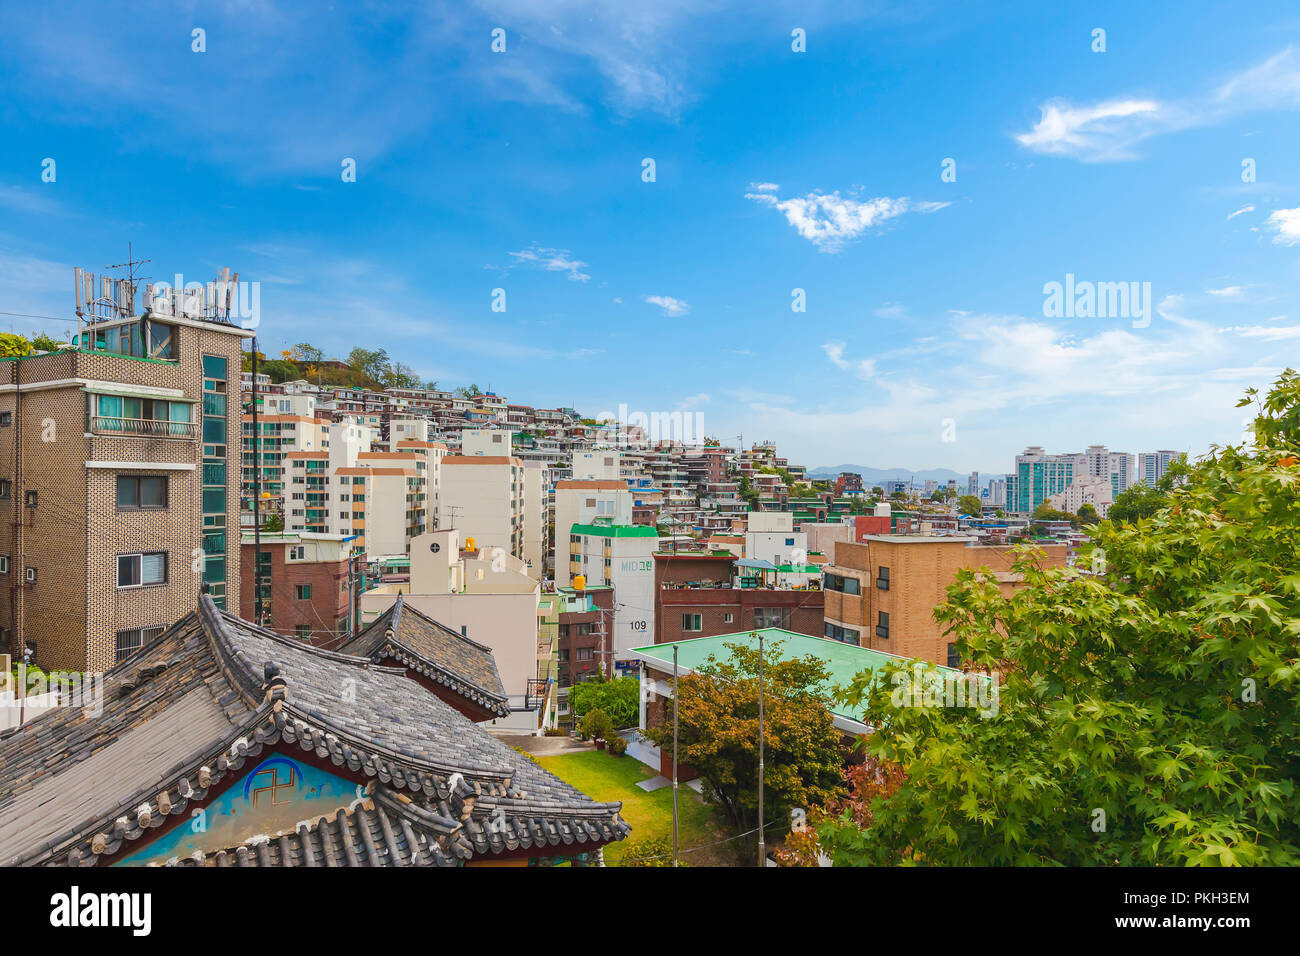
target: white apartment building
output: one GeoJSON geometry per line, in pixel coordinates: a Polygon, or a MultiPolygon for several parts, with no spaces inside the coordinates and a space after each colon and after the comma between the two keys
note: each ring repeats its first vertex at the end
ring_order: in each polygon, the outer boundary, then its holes
{"type": "Polygon", "coordinates": [[[1169,464],[1182,453],[1170,450],[1161,450],[1153,452],[1139,453],[1137,457],[1137,481],[1152,487],[1162,478],[1169,464]]]}
{"type": "Polygon", "coordinates": [[[591,525],[599,521],[618,526],[632,526],[633,495],[621,479],[578,479],[557,481],[554,488],[556,541],[555,550],[560,554],[551,556],[557,585],[571,587],[574,573],[569,562],[563,556],[570,552],[565,533],[575,525],[591,525]]]}
{"type": "Polygon", "coordinates": [[[530,460],[523,463],[524,487],[524,497],[523,560],[531,576],[539,580],[546,571],[549,557],[547,517],[548,513],[548,497],[550,482],[548,466],[543,461],[530,460]]]}
{"type": "Polygon", "coordinates": [[[521,460],[509,455],[448,455],[441,458],[439,479],[437,525],[441,529],[457,529],[465,538],[473,537],[478,545],[488,551],[496,547],[523,560],[524,555],[526,498],[524,466],[521,460]]]}
{"type": "Polygon", "coordinates": [[[460,455],[467,456],[512,456],[512,432],[508,429],[481,428],[463,431],[460,455]]]}
{"type": "Polygon", "coordinates": [[[746,559],[767,561],[776,566],[807,563],[808,546],[806,533],[794,530],[793,523],[794,517],[792,512],[749,512],[745,537],[745,555],[746,559]]]}
{"type": "Polygon", "coordinates": [[[589,524],[573,524],[569,530],[569,580],[581,573],[590,586],[604,585],[613,587],[615,607],[612,625],[612,640],[616,660],[628,659],[632,648],[653,640],[655,596],[653,553],[660,547],[660,539],[655,528],[647,526],[617,525],[603,521],[589,524]]]}
{"type": "Polygon", "coordinates": [[[1113,501],[1112,484],[1110,476],[1094,475],[1081,475],[1062,491],[1048,498],[1046,503],[1053,508],[1075,514],[1083,504],[1091,504],[1096,510],[1099,516],[1104,517],[1113,501]]]}
{"type": "Polygon", "coordinates": [[[573,451],[572,456],[572,480],[606,480],[619,479],[621,475],[621,452],[616,449],[598,449],[590,451],[573,451]]]}

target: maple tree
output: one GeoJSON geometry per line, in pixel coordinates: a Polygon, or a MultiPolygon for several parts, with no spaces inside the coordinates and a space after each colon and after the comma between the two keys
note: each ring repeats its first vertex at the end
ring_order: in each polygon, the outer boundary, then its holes
{"type": "MultiPolygon", "coordinates": [[[[814,656],[782,658],[780,641],[766,643],[763,655],[763,683],[765,770],[765,823],[784,833],[792,810],[820,806],[845,793],[841,769],[848,751],[828,709],[830,698],[829,674],[823,662],[814,656]]],[[[722,807],[739,833],[757,827],[758,767],[758,652],[756,640],[723,644],[730,656],[721,661],[715,654],[697,670],[678,679],[679,762],[695,768],[709,797],[722,807]]],[[[671,750],[673,740],[672,700],[668,700],[663,723],[644,732],[660,749],[671,750]]]]}
{"type": "Polygon", "coordinates": [[[1262,401],[1252,390],[1240,404],[1258,403],[1253,445],[1215,447],[1207,458],[1185,468],[1157,511],[1126,523],[1100,522],[1078,567],[1042,569],[1027,549],[1015,564],[1026,585],[1005,598],[991,574],[961,571],[936,616],[955,637],[961,658],[1000,675],[1000,709],[992,720],[962,708],[894,706],[889,680],[860,675],[844,693],[849,702],[863,705],[875,731],[867,745],[874,758],[899,765],[906,778],[894,794],[873,797],[867,826],[845,812],[818,825],[818,840],[838,865],[898,863],[1108,865],[1300,865],[1300,509],[1300,376],[1288,369],[1262,401]]]}

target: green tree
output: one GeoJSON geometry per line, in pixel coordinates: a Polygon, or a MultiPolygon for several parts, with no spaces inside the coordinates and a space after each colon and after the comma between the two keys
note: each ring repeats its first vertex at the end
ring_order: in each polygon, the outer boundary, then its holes
{"type": "Polygon", "coordinates": [[[362,375],[377,382],[382,381],[382,377],[387,371],[389,367],[389,359],[385,349],[370,350],[360,347],[354,347],[350,352],[347,360],[347,364],[362,375]]]}
{"type": "Polygon", "coordinates": [[[479,387],[475,384],[459,387],[454,390],[454,395],[464,399],[470,399],[482,394],[479,387]]]}
{"type": "MultiPolygon", "coordinates": [[[[724,662],[712,657],[694,673],[679,678],[676,705],[679,711],[678,760],[696,768],[709,794],[722,806],[739,833],[756,826],[758,786],[758,647],[738,642],[725,644],[729,655],[724,662]]],[[[844,786],[841,770],[846,753],[829,712],[828,673],[823,662],[811,654],[803,658],[781,658],[779,641],[764,646],[764,681],[765,809],[768,821],[787,817],[792,809],[819,805],[842,795],[844,786]]],[[[665,722],[644,732],[660,748],[672,748],[671,700],[665,722]]]]}
{"type": "Polygon", "coordinates": [[[319,364],[325,360],[325,356],[322,350],[313,346],[306,342],[298,343],[293,347],[297,357],[300,361],[309,364],[319,364]]]}
{"type": "Polygon", "coordinates": [[[963,659],[1000,674],[999,712],[990,720],[959,708],[894,706],[888,684],[860,674],[844,696],[866,705],[866,720],[878,728],[868,744],[871,755],[900,766],[907,780],[895,795],[873,802],[869,827],[842,817],[818,827],[819,840],[839,864],[1300,865],[1300,492],[1300,377],[1288,369],[1259,404],[1255,449],[1229,445],[1192,466],[1154,514],[1123,524],[1103,520],[1092,533],[1095,550],[1081,561],[1103,573],[1083,575],[1070,568],[1041,569],[1028,553],[1015,564],[1026,585],[1005,598],[991,574],[961,571],[936,616],[952,636],[963,659]]]}
{"type": "Polygon", "coordinates": [[[1166,503],[1166,495],[1164,491],[1144,484],[1140,484],[1129,488],[1119,494],[1108,510],[1108,519],[1114,523],[1130,523],[1155,515],[1166,503]]]}
{"type": "Polygon", "coordinates": [[[61,348],[66,347],[66,343],[47,334],[42,331],[31,340],[32,347],[37,350],[48,352],[59,350],[61,348]]]}
{"type": "Polygon", "coordinates": [[[569,702],[574,715],[580,718],[592,710],[599,709],[608,715],[615,729],[635,726],[639,719],[639,679],[632,677],[620,677],[613,680],[607,680],[602,677],[573,685],[569,692],[569,702]]]}
{"type": "Polygon", "coordinates": [[[380,372],[378,378],[384,388],[421,388],[421,379],[412,367],[401,362],[393,362],[380,372]]]}
{"type": "Polygon", "coordinates": [[[979,516],[982,512],[983,505],[980,499],[976,496],[967,494],[959,497],[957,502],[958,510],[962,513],[975,516],[979,516]]]}
{"type": "Polygon", "coordinates": [[[1086,524],[1098,524],[1099,518],[1095,506],[1089,503],[1084,503],[1079,508],[1077,513],[1081,523],[1086,524]]]}

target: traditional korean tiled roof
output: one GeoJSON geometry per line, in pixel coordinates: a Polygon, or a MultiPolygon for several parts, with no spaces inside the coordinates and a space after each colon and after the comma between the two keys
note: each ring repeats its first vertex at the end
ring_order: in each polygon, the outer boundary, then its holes
{"type": "Polygon", "coordinates": [[[628,834],[618,803],[596,803],[485,731],[396,668],[376,666],[367,659],[311,647],[221,612],[202,594],[198,609],[104,677],[103,706],[98,716],[78,708],[55,708],[0,738],[0,865],[96,865],[129,846],[145,847],[151,832],[224,788],[272,748],[289,756],[297,749],[365,786],[353,805],[299,823],[294,830],[255,837],[244,845],[174,862],[211,865],[446,865],[518,849],[572,855],[628,834]]]}
{"type": "Polygon", "coordinates": [[[400,593],[392,606],[353,639],[339,647],[339,651],[365,657],[375,662],[390,658],[459,694],[490,712],[505,716],[510,713],[508,698],[503,687],[492,650],[441,624],[404,602],[400,593]]]}

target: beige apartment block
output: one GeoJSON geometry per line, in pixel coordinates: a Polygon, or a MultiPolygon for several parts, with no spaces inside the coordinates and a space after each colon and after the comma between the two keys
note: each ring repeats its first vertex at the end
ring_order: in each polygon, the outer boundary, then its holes
{"type": "MultiPolygon", "coordinates": [[[[1016,554],[1008,547],[978,545],[973,538],[905,535],[870,535],[862,543],[835,541],[833,562],[823,569],[825,636],[864,647],[950,666],[960,665],[951,651],[951,641],[933,615],[935,608],[947,600],[946,590],[960,569],[988,568],[994,573],[1003,592],[1009,595],[1020,583],[1020,576],[1010,570],[1016,554]]],[[[1063,544],[1042,546],[1045,566],[1065,566],[1067,548],[1063,544]]]]}
{"type": "Polygon", "coordinates": [[[459,530],[463,538],[474,538],[476,544],[487,552],[496,547],[523,560],[524,553],[526,497],[524,468],[521,460],[510,456],[484,455],[447,455],[441,459],[439,479],[438,528],[459,530]]]}
{"type": "Polygon", "coordinates": [[[549,669],[550,641],[545,642],[545,651],[540,650],[539,583],[528,575],[522,561],[507,554],[494,554],[476,543],[474,551],[464,550],[464,536],[455,530],[440,530],[413,538],[410,547],[410,582],[383,585],[365,592],[359,600],[363,627],[392,606],[400,590],[403,602],[474,641],[491,648],[513,709],[522,706],[529,682],[545,675],[549,669]]]}
{"type": "Polygon", "coordinates": [[[205,582],[216,604],[240,614],[240,542],[238,533],[241,417],[239,383],[242,338],[252,333],[228,324],[170,317],[131,318],[95,324],[96,351],[73,349],[0,361],[0,505],[10,513],[0,534],[0,645],[4,653],[24,642],[45,669],[107,670],[192,611],[205,582]],[[107,350],[128,349],[148,341],[150,358],[107,350]]]}

